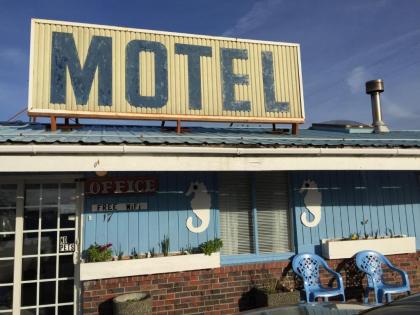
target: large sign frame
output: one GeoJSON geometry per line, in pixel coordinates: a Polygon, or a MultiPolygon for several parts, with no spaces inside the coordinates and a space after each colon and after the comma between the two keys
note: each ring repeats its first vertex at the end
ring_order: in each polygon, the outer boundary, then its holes
{"type": "Polygon", "coordinates": [[[28,114],[33,117],[55,117],[73,118],[195,121],[302,124],[305,120],[300,51],[298,44],[251,40],[176,33],[36,19],[32,18],[28,106],[28,114]]]}

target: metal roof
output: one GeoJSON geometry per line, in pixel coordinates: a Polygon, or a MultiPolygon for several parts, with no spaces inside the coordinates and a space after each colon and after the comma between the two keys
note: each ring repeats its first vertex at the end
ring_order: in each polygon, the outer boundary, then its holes
{"type": "Polygon", "coordinates": [[[188,127],[182,134],[177,134],[173,128],[163,128],[152,126],[93,125],[86,125],[68,130],[59,130],[53,133],[47,129],[47,125],[39,123],[0,123],[0,145],[27,144],[49,144],[102,145],[116,145],[120,144],[131,145],[177,145],[200,146],[257,147],[358,147],[415,148],[420,147],[420,131],[394,131],[382,134],[351,134],[336,132],[304,129],[296,136],[288,134],[273,133],[269,128],[218,128],[188,127]]]}

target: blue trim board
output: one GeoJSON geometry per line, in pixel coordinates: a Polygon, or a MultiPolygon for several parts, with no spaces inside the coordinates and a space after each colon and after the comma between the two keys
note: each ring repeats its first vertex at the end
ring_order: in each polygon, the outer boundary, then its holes
{"type": "Polygon", "coordinates": [[[254,254],[233,255],[225,256],[221,255],[221,265],[224,266],[242,264],[258,263],[274,261],[283,261],[288,260],[296,254],[295,252],[284,252],[286,253],[254,254]]]}

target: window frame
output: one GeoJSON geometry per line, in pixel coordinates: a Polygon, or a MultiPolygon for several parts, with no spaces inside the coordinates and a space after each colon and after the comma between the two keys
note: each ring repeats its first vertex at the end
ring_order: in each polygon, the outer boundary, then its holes
{"type": "Polygon", "coordinates": [[[288,185],[287,194],[288,192],[288,204],[287,208],[288,212],[288,230],[290,251],[279,253],[260,253],[259,251],[257,215],[258,216],[256,189],[256,173],[247,173],[250,178],[251,208],[250,208],[252,219],[253,237],[252,241],[255,249],[255,253],[246,254],[224,255],[221,254],[221,265],[232,265],[248,263],[254,263],[274,261],[282,261],[290,259],[291,257],[295,255],[295,246],[294,242],[295,238],[295,232],[294,223],[295,219],[294,215],[292,199],[293,194],[289,172],[284,172],[285,174],[288,185]]]}

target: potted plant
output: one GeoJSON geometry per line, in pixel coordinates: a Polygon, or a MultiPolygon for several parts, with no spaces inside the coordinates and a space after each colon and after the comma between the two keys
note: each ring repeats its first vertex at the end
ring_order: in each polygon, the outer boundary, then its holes
{"type": "MultiPolygon", "coordinates": [[[[412,253],[416,252],[416,242],[415,237],[410,237],[403,235],[395,235],[392,230],[388,229],[385,236],[378,236],[378,232],[370,234],[368,233],[352,233],[348,238],[336,239],[324,239],[321,241],[322,245],[322,255],[328,259],[334,259],[349,258],[353,256],[358,252],[364,250],[373,250],[385,255],[401,254],[406,253],[412,253]]],[[[365,220],[360,223],[364,226],[369,221],[365,220]]]]}
{"type": "Polygon", "coordinates": [[[263,301],[258,301],[258,305],[264,305],[270,307],[279,306],[289,304],[294,304],[299,303],[300,299],[300,292],[289,287],[282,281],[278,280],[274,278],[266,278],[263,282],[262,286],[259,290],[263,293],[259,295],[259,299],[263,299],[263,301]]]}
{"type": "Polygon", "coordinates": [[[210,256],[212,253],[219,252],[222,247],[223,247],[223,243],[221,239],[217,238],[214,239],[203,243],[202,243],[199,248],[200,248],[201,252],[205,254],[206,255],[210,256]]]}
{"type": "Polygon", "coordinates": [[[93,243],[95,244],[89,246],[85,253],[86,253],[86,258],[87,262],[100,262],[111,261],[112,259],[112,244],[110,243],[102,245],[100,245],[96,243],[93,243]]]}
{"type": "Polygon", "coordinates": [[[136,275],[142,275],[164,273],[216,268],[220,267],[220,255],[219,251],[223,244],[221,240],[216,238],[201,244],[198,249],[193,249],[191,246],[178,252],[170,252],[170,239],[165,234],[163,239],[160,243],[161,254],[157,255],[153,246],[146,254],[139,254],[135,248],[131,251],[131,256],[123,256],[123,252],[120,250],[115,251],[116,257],[112,262],[112,251],[110,244],[102,245],[95,244],[90,246],[87,251],[87,257],[86,262],[95,262],[95,264],[80,264],[80,279],[84,281],[96,279],[102,279],[114,277],[124,277],[136,275]]]}

